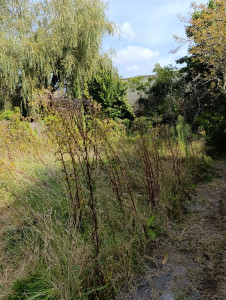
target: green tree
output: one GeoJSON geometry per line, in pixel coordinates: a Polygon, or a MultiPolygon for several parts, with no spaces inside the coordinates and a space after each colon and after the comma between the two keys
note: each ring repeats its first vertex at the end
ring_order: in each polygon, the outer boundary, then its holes
{"type": "Polygon", "coordinates": [[[140,92],[142,91],[145,96],[141,96],[138,101],[139,105],[138,115],[146,116],[153,119],[153,121],[166,123],[167,122],[175,122],[179,113],[180,113],[182,102],[182,85],[183,77],[177,68],[170,66],[161,67],[160,64],[156,64],[153,71],[155,74],[154,76],[150,76],[147,82],[143,83],[137,77],[132,83],[133,88],[137,85],[137,91],[140,92]]]}
{"type": "Polygon", "coordinates": [[[39,91],[50,87],[54,90],[61,88],[74,97],[80,96],[84,89],[84,84],[92,75],[97,66],[99,60],[102,40],[104,34],[113,34],[113,24],[108,21],[105,14],[106,5],[100,0],[48,0],[44,1],[40,0],[36,1],[28,0],[0,0],[0,94],[2,101],[6,101],[7,97],[11,101],[18,101],[26,107],[39,91]]]}
{"type": "Polygon", "coordinates": [[[106,68],[100,68],[99,70],[88,83],[88,87],[89,95],[91,95],[95,101],[101,104],[102,110],[107,113],[108,116],[112,118],[133,119],[134,117],[130,106],[126,97],[127,89],[127,85],[119,76],[117,70],[113,68],[110,63],[106,68]]]}

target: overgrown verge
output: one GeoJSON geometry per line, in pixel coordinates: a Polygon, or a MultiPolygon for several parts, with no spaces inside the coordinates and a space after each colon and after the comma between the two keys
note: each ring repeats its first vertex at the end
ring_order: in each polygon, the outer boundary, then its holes
{"type": "Polygon", "coordinates": [[[124,126],[104,117],[99,107],[95,102],[86,99],[73,101],[61,95],[55,101],[45,97],[46,102],[42,102],[45,118],[44,132],[38,136],[31,129],[28,123],[21,121],[19,115],[11,117],[9,121],[1,124],[1,159],[0,163],[1,191],[4,201],[9,206],[14,217],[14,222],[5,226],[2,236],[1,252],[2,260],[0,267],[3,271],[0,281],[0,294],[2,298],[15,299],[113,299],[126,281],[132,280],[135,274],[142,271],[145,264],[145,256],[149,254],[156,240],[167,234],[167,224],[171,219],[178,220],[186,210],[184,205],[194,180],[200,178],[200,165],[205,170],[210,160],[204,155],[204,140],[192,136],[183,120],[179,120],[176,129],[165,126],[153,128],[146,123],[138,122],[129,137],[126,133],[124,126]],[[7,271],[10,264],[11,274],[7,271]]]}

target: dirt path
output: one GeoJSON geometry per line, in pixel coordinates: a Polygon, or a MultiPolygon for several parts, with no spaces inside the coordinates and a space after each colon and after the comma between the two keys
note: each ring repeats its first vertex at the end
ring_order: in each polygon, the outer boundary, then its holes
{"type": "Polygon", "coordinates": [[[226,300],[226,161],[216,161],[214,166],[220,176],[213,179],[211,182],[199,184],[193,194],[188,208],[190,212],[186,219],[186,223],[181,224],[180,227],[169,230],[171,234],[169,241],[161,242],[157,247],[158,251],[153,254],[152,262],[150,265],[150,269],[146,276],[138,280],[136,287],[122,299],[183,300],[197,300],[201,299],[212,300],[226,300]]]}

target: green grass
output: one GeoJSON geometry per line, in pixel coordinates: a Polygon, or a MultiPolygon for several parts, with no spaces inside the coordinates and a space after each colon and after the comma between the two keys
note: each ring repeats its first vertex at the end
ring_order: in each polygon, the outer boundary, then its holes
{"type": "Polygon", "coordinates": [[[35,275],[31,275],[29,278],[25,279],[17,280],[13,285],[13,294],[8,297],[8,300],[24,300],[28,299],[51,300],[55,299],[55,293],[54,289],[50,287],[48,282],[44,281],[42,274],[41,276],[37,274],[35,275]]]}

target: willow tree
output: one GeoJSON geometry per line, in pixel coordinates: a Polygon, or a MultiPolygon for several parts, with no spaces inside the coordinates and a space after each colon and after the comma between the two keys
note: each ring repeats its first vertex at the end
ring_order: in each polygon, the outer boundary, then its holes
{"type": "Polygon", "coordinates": [[[100,0],[40,0],[36,1],[28,0],[0,0],[0,95],[2,102],[13,101],[20,102],[20,105],[27,104],[32,101],[38,91],[51,87],[53,89],[62,88],[68,93],[76,97],[80,96],[85,81],[90,78],[97,67],[101,52],[102,39],[104,35],[113,33],[113,24],[108,21],[105,14],[106,4],[100,0]]]}

